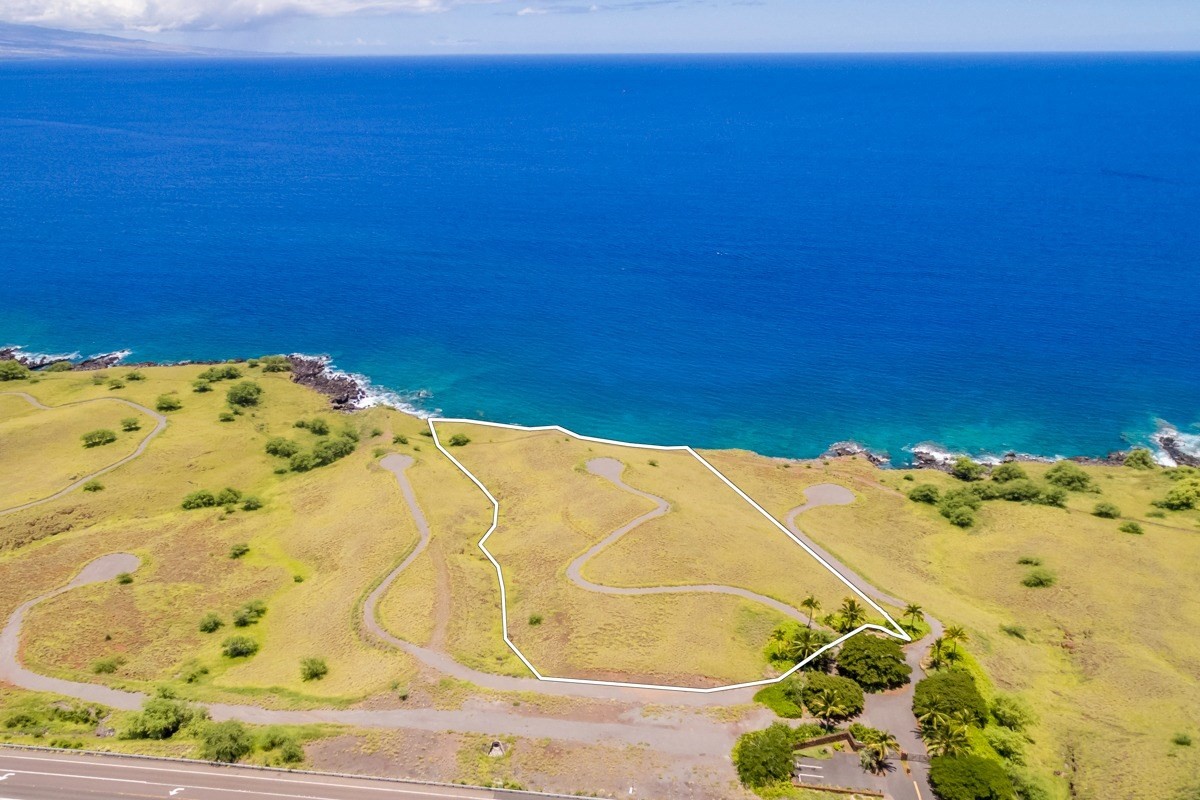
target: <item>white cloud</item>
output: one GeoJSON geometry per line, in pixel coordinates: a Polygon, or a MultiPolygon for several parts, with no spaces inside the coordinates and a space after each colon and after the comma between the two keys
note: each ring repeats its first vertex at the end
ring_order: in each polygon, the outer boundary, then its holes
{"type": "Polygon", "coordinates": [[[0,0],[0,21],[89,30],[129,30],[152,31],[175,30],[222,30],[247,28],[286,17],[332,17],[440,12],[457,5],[495,0],[0,0]]]}
{"type": "Polygon", "coordinates": [[[517,16],[542,15],[548,13],[546,9],[542,8],[527,6],[516,12],[517,16]]]}

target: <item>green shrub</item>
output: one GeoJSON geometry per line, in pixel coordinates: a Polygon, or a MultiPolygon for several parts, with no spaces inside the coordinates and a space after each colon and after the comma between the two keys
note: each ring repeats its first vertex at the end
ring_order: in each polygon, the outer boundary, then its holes
{"type": "Polygon", "coordinates": [[[60,361],[54,363],[47,367],[44,371],[52,373],[59,373],[73,370],[74,366],[72,362],[66,361],[60,361]]]}
{"type": "Polygon", "coordinates": [[[1154,502],[1157,506],[1176,511],[1192,509],[1200,506],[1200,482],[1190,480],[1185,482],[1181,481],[1169,490],[1163,500],[1154,502]]]}
{"type": "Polygon", "coordinates": [[[28,377],[30,371],[22,364],[14,360],[4,360],[0,362],[0,381],[6,381],[21,380],[28,377]]]}
{"type": "Polygon", "coordinates": [[[294,441],[283,437],[273,437],[266,443],[265,450],[269,455],[280,457],[289,458],[300,451],[300,445],[294,441]]]}
{"type": "Polygon", "coordinates": [[[543,618],[541,614],[535,614],[530,615],[528,619],[528,624],[531,626],[538,626],[542,624],[543,618]]]}
{"type": "Polygon", "coordinates": [[[246,627],[257,623],[267,613],[267,608],[264,602],[260,600],[254,600],[245,604],[234,612],[233,617],[234,625],[238,627],[246,627]]]}
{"type": "Polygon", "coordinates": [[[257,496],[246,496],[242,503],[242,509],[246,511],[253,511],[262,508],[263,503],[257,496]]]}
{"type": "Polygon", "coordinates": [[[732,758],[740,780],[746,787],[760,787],[788,780],[791,776],[793,767],[793,732],[786,724],[776,722],[764,730],[750,732],[740,736],[733,749],[732,758]]]}
{"type": "Polygon", "coordinates": [[[1031,566],[1040,566],[1043,562],[1040,557],[1032,556],[1022,556],[1017,560],[1017,564],[1031,566]]]}
{"type": "Polygon", "coordinates": [[[140,420],[135,417],[122,418],[121,422],[122,430],[126,432],[132,432],[140,429],[140,420]]]}
{"type": "Polygon", "coordinates": [[[1193,744],[1192,737],[1186,733],[1176,733],[1172,738],[1172,743],[1178,746],[1189,747],[1193,744]]]}
{"type": "Polygon", "coordinates": [[[229,412],[221,412],[218,416],[218,421],[223,422],[231,422],[235,421],[236,417],[233,413],[229,412]]]}
{"type": "Polygon", "coordinates": [[[1035,721],[1034,713],[1025,702],[1013,695],[1000,693],[996,695],[991,704],[990,709],[991,714],[996,723],[1011,730],[1019,732],[1023,731],[1035,721]]]}
{"type": "Polygon", "coordinates": [[[135,382],[142,381],[146,380],[146,376],[142,373],[136,370],[134,370],[127,374],[125,377],[126,380],[135,382]]]}
{"type": "Polygon", "coordinates": [[[85,448],[91,448],[109,444],[117,440],[117,435],[114,431],[107,429],[97,429],[86,433],[81,436],[82,441],[85,448]]]}
{"type": "Polygon", "coordinates": [[[300,667],[302,681],[320,680],[328,674],[328,667],[326,662],[323,658],[313,657],[309,657],[301,660],[300,667]]]}
{"type": "Polygon", "coordinates": [[[199,630],[205,633],[211,633],[216,631],[224,625],[223,621],[215,612],[210,612],[200,619],[199,630]]]}
{"type": "Polygon", "coordinates": [[[242,372],[236,366],[230,365],[215,365],[201,372],[197,377],[201,380],[212,382],[236,379],[242,376],[242,372]]]}
{"type": "Polygon", "coordinates": [[[1098,517],[1112,519],[1120,517],[1120,509],[1114,504],[1110,502],[1102,502],[1095,503],[1092,514],[1098,517]]]}
{"type": "Polygon", "coordinates": [[[465,446],[470,443],[471,440],[465,434],[454,434],[448,441],[449,445],[453,447],[460,447],[465,446]]]}
{"type": "Polygon", "coordinates": [[[290,764],[301,763],[304,759],[304,752],[300,744],[294,740],[290,739],[279,748],[279,759],[281,763],[290,764]]]}
{"type": "Polygon", "coordinates": [[[306,427],[312,433],[319,436],[323,436],[328,434],[330,430],[328,422],[322,418],[318,417],[308,421],[303,424],[297,423],[297,427],[306,427]]]}
{"type": "Polygon", "coordinates": [[[1021,583],[1025,586],[1031,588],[1045,588],[1053,585],[1056,579],[1053,573],[1046,569],[1042,568],[1034,568],[1022,579],[1021,583]]]}
{"type": "Polygon", "coordinates": [[[314,445],[312,454],[317,465],[324,466],[348,455],[355,450],[355,443],[348,438],[338,437],[319,441],[314,445]]]}
{"type": "Polygon", "coordinates": [[[1039,504],[1056,507],[1065,507],[1067,496],[1067,492],[1063,489],[1056,487],[1044,488],[1039,495],[1032,501],[1039,504]]]}
{"type": "Polygon", "coordinates": [[[1032,771],[1009,763],[1006,770],[1007,774],[1011,781],[1014,789],[1016,798],[1020,800],[1053,800],[1058,795],[1042,776],[1032,771]]]}
{"type": "Polygon", "coordinates": [[[929,773],[930,783],[939,800],[1015,800],[1016,796],[1012,783],[1002,766],[993,760],[974,755],[950,756],[931,758],[929,773]]]}
{"type": "Polygon", "coordinates": [[[93,375],[91,379],[93,384],[94,385],[98,386],[103,384],[108,377],[102,373],[98,373],[93,375]]]}
{"type": "Polygon", "coordinates": [[[971,674],[961,669],[950,669],[935,672],[918,682],[914,690],[913,701],[913,714],[919,718],[935,713],[950,717],[960,713],[965,714],[978,725],[983,726],[988,720],[988,706],[976,687],[975,680],[971,674]]]}
{"type": "Polygon", "coordinates": [[[936,504],[939,499],[939,491],[937,487],[931,484],[923,483],[915,486],[906,494],[911,501],[930,504],[936,504]]]}
{"type": "Polygon", "coordinates": [[[251,381],[242,381],[231,387],[227,392],[226,399],[230,406],[251,407],[259,404],[263,391],[259,385],[251,381]]]}
{"type": "Polygon", "coordinates": [[[408,444],[408,439],[405,435],[399,434],[394,435],[392,440],[393,444],[399,444],[404,445],[408,444]]]}
{"type": "Polygon", "coordinates": [[[306,453],[302,452],[294,455],[289,459],[289,466],[290,470],[296,472],[306,472],[311,470],[318,465],[316,457],[311,453],[306,453]]]}
{"type": "Polygon", "coordinates": [[[1134,521],[1127,521],[1118,526],[1119,531],[1130,534],[1139,535],[1144,534],[1144,530],[1140,524],[1134,521]]]}
{"type": "Polygon", "coordinates": [[[195,380],[192,384],[192,390],[196,393],[204,393],[211,392],[212,390],[211,382],[206,380],[195,380]]]}
{"type": "Polygon", "coordinates": [[[753,700],[772,710],[777,716],[789,719],[797,719],[804,716],[801,693],[803,682],[794,676],[790,676],[781,682],[767,685],[753,695],[753,700]]]}
{"type": "Polygon", "coordinates": [[[1028,476],[1024,469],[1018,463],[1007,462],[996,466],[992,471],[991,478],[994,482],[1000,483],[1004,483],[1016,480],[1026,480],[1028,476]]]}
{"type": "MultiPolygon", "coordinates": [[[[8,716],[5,720],[5,727],[9,729],[29,729],[37,726],[42,722],[37,717],[27,712],[17,712],[8,716]]],[[[1,365],[9,362],[0,362],[1,365]]]]}
{"type": "Polygon", "coordinates": [[[172,395],[161,395],[157,398],[155,407],[157,411],[164,413],[180,410],[183,407],[181,401],[176,397],[172,395]]]}
{"type": "Polygon", "coordinates": [[[1014,764],[1023,764],[1026,741],[1025,737],[1019,732],[1002,727],[990,726],[984,730],[984,738],[994,751],[1007,761],[1014,764]]]}
{"type": "Polygon", "coordinates": [[[216,505],[227,505],[236,503],[240,501],[242,497],[242,493],[237,489],[226,487],[219,492],[215,498],[216,505]]]}
{"type": "Polygon", "coordinates": [[[245,543],[237,543],[230,548],[229,555],[230,559],[239,559],[250,551],[249,545],[245,543]]]}
{"type": "Polygon", "coordinates": [[[198,490],[186,495],[181,504],[183,509],[190,510],[200,508],[217,506],[217,500],[211,491],[205,490],[198,490]]]}
{"type": "Polygon", "coordinates": [[[1023,640],[1026,640],[1026,631],[1023,626],[1013,625],[1001,625],[1000,630],[1007,635],[1016,638],[1023,640]]]}
{"type": "Polygon", "coordinates": [[[969,527],[974,521],[974,511],[980,507],[981,503],[980,497],[968,487],[961,487],[946,492],[938,502],[937,506],[940,513],[953,524],[962,527],[969,527]]]}
{"type": "Polygon", "coordinates": [[[108,381],[108,387],[110,391],[117,390],[121,389],[125,387],[124,381],[117,379],[112,379],[108,381]]]}
{"type": "Polygon", "coordinates": [[[1013,502],[1029,502],[1037,500],[1042,494],[1043,490],[1034,482],[1026,478],[1016,478],[1003,482],[995,488],[995,494],[997,498],[1013,502]]]}
{"type": "Polygon", "coordinates": [[[864,694],[862,688],[852,680],[823,673],[809,673],[801,690],[801,697],[805,706],[815,715],[814,702],[819,695],[827,691],[831,693],[836,702],[845,712],[835,717],[844,719],[856,716],[862,712],[864,705],[864,694]]]}
{"type": "Polygon", "coordinates": [[[118,575],[116,579],[119,585],[127,585],[131,584],[134,580],[133,576],[127,572],[123,572],[118,575]]]}
{"type": "Polygon", "coordinates": [[[261,731],[258,742],[261,749],[265,751],[270,751],[276,749],[284,744],[293,738],[284,729],[278,726],[272,725],[261,731]]]}
{"type": "Polygon", "coordinates": [[[94,661],[90,669],[95,674],[113,674],[122,666],[126,663],[126,659],[121,656],[112,656],[94,661]]]}
{"type": "Polygon", "coordinates": [[[952,466],[950,472],[953,476],[961,480],[970,482],[978,480],[982,477],[984,470],[983,466],[966,456],[958,456],[952,466]]]}
{"type": "Polygon", "coordinates": [[[1092,489],[1091,477],[1080,467],[1071,461],[1060,461],[1048,470],[1045,477],[1047,481],[1064,489],[1077,492],[1088,491],[1092,489]]]}
{"type": "Polygon", "coordinates": [[[85,482],[81,488],[86,492],[94,492],[101,491],[106,487],[99,481],[94,479],[85,482]]]}
{"type": "Polygon", "coordinates": [[[259,359],[262,366],[262,371],[266,373],[286,372],[291,370],[291,363],[283,355],[272,355],[268,356],[264,356],[259,359]]]}
{"type": "Polygon", "coordinates": [[[1152,456],[1151,451],[1145,448],[1135,448],[1126,455],[1122,465],[1136,469],[1153,469],[1157,466],[1152,456]]]}
{"type": "Polygon", "coordinates": [[[225,656],[232,658],[248,657],[254,655],[259,650],[259,645],[255,640],[245,636],[233,636],[224,640],[222,644],[222,651],[225,656]]]}
{"type": "Polygon", "coordinates": [[[235,763],[253,750],[253,739],[243,724],[233,719],[217,723],[206,724],[201,734],[200,758],[204,760],[228,763],[235,763]]]}
{"type": "Polygon", "coordinates": [[[853,637],[844,643],[836,658],[839,674],[853,680],[866,691],[876,692],[901,686],[908,682],[911,668],[905,661],[903,652],[895,639],[869,635],[864,633],[853,637]]]}
{"type": "Polygon", "coordinates": [[[957,526],[963,528],[971,527],[975,522],[974,510],[966,506],[949,506],[938,510],[948,521],[957,526]]]}
{"type": "Polygon", "coordinates": [[[206,718],[206,712],[184,701],[162,697],[155,697],[146,700],[143,704],[142,711],[130,718],[120,734],[121,739],[168,739],[186,725],[206,718]]]}

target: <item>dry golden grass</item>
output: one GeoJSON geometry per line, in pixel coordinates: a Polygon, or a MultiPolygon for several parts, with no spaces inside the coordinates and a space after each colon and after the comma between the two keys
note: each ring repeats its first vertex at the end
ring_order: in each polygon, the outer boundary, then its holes
{"type": "MultiPolygon", "coordinates": [[[[675,507],[665,518],[649,523],[648,546],[635,541],[632,553],[612,559],[621,578],[615,585],[644,586],[718,582],[798,600],[820,580],[837,581],[687,453],[663,453],[585,442],[556,433],[516,431],[442,422],[437,428],[443,441],[463,432],[473,443],[454,452],[501,502],[501,524],[487,545],[503,566],[509,593],[509,634],[544,675],[709,685],[762,678],[767,667],[762,655],[763,643],[782,615],[758,603],[724,595],[693,593],[641,596],[608,595],[578,588],[564,576],[570,561],[617,528],[655,507],[647,502],[586,471],[586,461],[602,456],[618,458],[631,465],[626,481],[671,500],[675,507]],[[738,548],[731,528],[762,539],[762,548],[738,548]],[[786,571],[805,589],[788,588],[786,571]],[[643,571],[619,571],[629,562],[641,565],[643,571]],[[528,622],[535,615],[543,618],[537,626],[528,622]],[[732,561],[732,569],[720,569],[724,560],[732,561]],[[697,557],[691,551],[712,548],[697,557]],[[759,582],[759,571],[769,578],[759,582]]],[[[588,576],[599,582],[608,576],[593,573],[588,576]]]]}
{"type": "MultiPolygon", "coordinates": [[[[709,454],[716,464],[777,514],[802,501],[802,486],[831,479],[860,491],[860,501],[848,506],[819,509],[800,518],[805,531],[882,589],[923,606],[945,623],[965,626],[973,639],[969,646],[996,687],[1025,697],[1041,716],[1028,757],[1043,773],[1070,771],[1079,797],[1171,798],[1200,774],[1200,751],[1171,744],[1173,734],[1200,732],[1200,599],[1195,590],[1200,541],[1197,512],[1171,512],[1166,519],[1144,518],[1152,500],[1164,495],[1170,484],[1160,470],[1150,473],[1121,468],[1088,468],[1103,494],[1071,494],[1068,510],[996,501],[986,502],[975,527],[964,531],[949,525],[933,508],[909,501],[900,493],[923,481],[947,488],[959,482],[941,473],[915,472],[911,483],[899,472],[880,472],[861,461],[841,460],[807,469],[800,463],[787,470],[758,457],[733,452],[709,454]],[[1099,499],[1115,502],[1127,514],[1143,515],[1144,537],[1118,532],[1119,521],[1096,518],[1088,512],[1099,499]],[[1058,579],[1052,588],[1030,590],[1020,583],[1029,568],[1016,563],[1023,556],[1039,556],[1058,579]],[[1003,632],[1001,625],[1023,628],[1025,640],[1003,632]]],[[[1031,476],[1041,476],[1048,466],[1025,465],[1031,476]]]]}
{"type": "Polygon", "coordinates": [[[51,495],[86,475],[93,473],[129,455],[152,429],[156,423],[150,416],[110,397],[103,397],[96,402],[46,410],[37,408],[21,397],[0,394],[0,508],[8,508],[51,495]],[[83,446],[80,436],[95,429],[108,429],[117,434],[117,442],[89,448],[83,446]],[[122,431],[121,420],[128,417],[138,418],[141,430],[130,432],[122,431]]]}
{"type": "Polygon", "coordinates": [[[114,393],[77,373],[50,374],[26,389],[48,404],[115,394],[152,406],[158,395],[175,391],[184,405],[143,456],[105,476],[106,490],[92,494],[77,492],[43,506],[7,516],[0,521],[0,545],[11,549],[0,561],[0,569],[17,580],[0,582],[0,605],[6,612],[22,600],[60,584],[91,558],[115,550],[130,550],[144,559],[133,584],[90,587],[64,595],[34,610],[24,639],[26,660],[40,670],[131,685],[170,680],[198,664],[210,670],[200,683],[180,687],[192,696],[227,697],[234,693],[262,694],[266,704],[343,702],[374,692],[414,673],[409,656],[366,644],[359,636],[356,615],[362,595],[416,542],[416,530],[389,473],[378,469],[371,450],[385,439],[368,435],[388,422],[389,412],[378,410],[348,417],[327,413],[324,398],[291,383],[286,375],[258,375],[242,368],[266,389],[262,404],[227,423],[217,421],[229,382],[215,384],[213,393],[193,394],[190,384],[202,367],[143,368],[148,379],[114,393]],[[262,451],[267,437],[282,434],[308,445],[315,437],[291,426],[294,419],[324,415],[336,429],[348,423],[359,429],[363,440],[354,455],[306,474],[273,474],[280,461],[262,451]],[[260,640],[263,649],[253,658],[234,662],[219,655],[219,642],[236,630],[228,624],[233,609],[252,598],[266,601],[269,611],[259,624],[237,631],[260,640]],[[218,489],[229,485],[263,498],[262,510],[227,514],[221,509],[181,510],[180,498],[198,488],[218,489]],[[325,656],[331,671],[323,681],[301,682],[298,661],[308,655],[325,656]],[[92,676],[90,666],[95,659],[116,653],[128,661],[114,676],[92,676]],[[228,622],[219,632],[205,636],[196,629],[199,618],[211,609],[228,622]],[[235,561],[227,554],[234,543],[249,543],[251,554],[235,561]]]}

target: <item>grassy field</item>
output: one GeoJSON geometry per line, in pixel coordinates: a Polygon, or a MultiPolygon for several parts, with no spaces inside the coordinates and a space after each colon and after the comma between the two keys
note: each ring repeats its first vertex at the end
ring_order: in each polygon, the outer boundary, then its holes
{"type": "MultiPolygon", "coordinates": [[[[161,395],[177,397],[184,407],[168,413],[170,424],[143,456],[103,477],[103,492],[75,492],[53,502],[4,517],[0,525],[0,569],[14,578],[0,584],[0,606],[5,614],[20,601],[60,584],[92,557],[119,549],[136,553],[144,560],[131,585],[98,585],[68,593],[35,609],[28,622],[23,656],[32,667],[51,673],[132,686],[169,681],[192,697],[260,696],[265,704],[346,703],[411,676],[414,666],[406,655],[366,645],[358,634],[355,616],[362,594],[416,542],[417,532],[390,475],[376,465],[372,446],[390,440],[390,434],[372,432],[390,426],[392,413],[381,410],[346,418],[326,413],[325,399],[279,375],[259,374],[242,366],[265,390],[260,404],[222,423],[228,380],[212,384],[212,392],[194,393],[191,386],[203,366],[141,369],[146,378],[114,392],[82,373],[49,374],[20,386],[49,405],[116,395],[153,407],[161,395]],[[286,461],[263,452],[268,437],[286,436],[309,448],[317,437],[292,423],[321,415],[336,429],[352,425],[362,440],[354,454],[307,473],[274,473],[286,461]],[[183,496],[200,489],[217,491],[230,486],[262,500],[260,510],[181,509],[183,496]],[[253,658],[234,660],[220,655],[220,642],[235,632],[258,640],[262,650],[253,658]],[[259,623],[238,630],[231,623],[235,609],[257,599],[269,609],[259,623]],[[298,661],[304,656],[323,656],[331,668],[323,681],[301,681],[298,661]],[[216,633],[200,633],[199,619],[210,611],[225,623],[216,633]],[[95,662],[112,658],[124,660],[114,674],[92,674],[95,662]],[[237,543],[249,546],[248,554],[234,560],[229,553],[237,543]]],[[[71,475],[84,451],[73,429],[74,447],[63,451],[14,453],[53,475],[71,475]]],[[[113,413],[106,402],[71,407],[84,428],[98,427],[113,413]]],[[[401,418],[415,430],[418,420],[401,418]]]]}
{"type": "MultiPolygon", "coordinates": [[[[964,531],[949,524],[933,507],[907,500],[903,493],[919,482],[946,488],[962,484],[948,475],[926,471],[878,471],[860,459],[790,466],[746,453],[716,452],[706,455],[777,515],[802,502],[802,486],[831,480],[853,488],[860,498],[850,506],[821,508],[800,517],[803,529],[883,590],[922,605],[945,623],[965,626],[971,637],[969,647],[995,688],[1023,696],[1041,717],[1027,755],[1031,765],[1048,774],[1057,773],[1060,796],[1068,797],[1068,782],[1077,798],[1175,798],[1182,787],[1194,785],[1200,775],[1200,748],[1172,742],[1178,732],[1200,740],[1200,597],[1196,592],[1196,564],[1200,562],[1200,512],[1168,512],[1161,518],[1147,516],[1172,484],[1162,472],[1108,467],[1086,468],[1101,493],[1071,493],[1066,509],[999,501],[985,502],[976,525],[964,531]],[[1115,502],[1126,517],[1140,520],[1145,535],[1130,535],[1117,529],[1123,520],[1103,519],[1089,513],[1100,500],[1115,502]],[[1048,588],[1026,588],[1021,581],[1034,566],[1017,563],[1024,557],[1038,558],[1056,579],[1048,588]]],[[[1024,467],[1037,480],[1049,467],[1033,463],[1024,467]]]]}
{"type": "Polygon", "coordinates": [[[626,463],[625,482],[671,502],[671,512],[635,529],[584,567],[585,578],[616,587],[663,586],[709,583],[737,586],[797,605],[811,591],[834,609],[845,590],[838,580],[687,453],[650,451],[581,441],[555,432],[530,432],[442,422],[437,428],[444,443],[458,433],[472,440],[454,453],[501,501],[500,525],[487,544],[504,568],[509,595],[510,635],[543,674],[703,685],[757,679],[768,673],[762,649],[770,630],[784,618],[776,610],[741,598],[701,593],[629,597],[600,594],[570,584],[565,574],[567,565],[597,541],[656,506],[585,470],[588,460],[608,456],[626,463]]]}
{"type": "MultiPolygon", "coordinates": [[[[88,373],[54,373],[2,387],[31,393],[49,406],[119,396],[153,408],[163,395],[183,403],[144,455],[102,477],[103,491],[79,492],[0,518],[0,615],[65,582],[88,560],[113,551],[135,552],[144,562],[129,584],[114,582],[73,591],[39,606],[28,619],[22,657],[34,670],[144,690],[166,683],[187,698],[232,700],[285,708],[352,704],[421,677],[410,656],[366,642],[357,625],[363,596],[416,545],[418,534],[393,477],[377,461],[388,450],[413,456],[409,477],[434,532],[429,548],[386,596],[379,615],[390,630],[414,641],[439,645],[465,664],[499,673],[528,674],[501,640],[495,572],[475,545],[490,523],[491,504],[433,445],[422,421],[383,408],[347,415],[328,412],[325,399],[281,376],[240,366],[264,391],[260,404],[229,417],[226,380],[194,393],[201,365],[142,369],[145,379],[114,390],[88,373]],[[321,437],[293,423],[317,417],[327,420],[334,438],[349,426],[359,440],[353,454],[308,472],[292,472],[263,446],[281,435],[309,450],[321,437]],[[229,487],[262,500],[258,510],[180,507],[187,493],[229,487]],[[250,659],[221,656],[220,641],[234,633],[252,637],[262,648],[250,659]],[[321,681],[301,681],[300,658],[326,658],[330,672],[321,681]],[[268,608],[260,622],[235,628],[234,611],[254,600],[268,608]],[[225,623],[213,634],[199,631],[200,618],[212,611],[225,623]],[[115,672],[95,673],[97,663],[116,659],[115,672]]],[[[1017,693],[1040,715],[1026,756],[1031,767],[1056,778],[1060,797],[1173,799],[1200,774],[1200,742],[1200,601],[1195,590],[1200,551],[1200,511],[1163,511],[1151,504],[1173,485],[1162,470],[1086,467],[1099,492],[1070,493],[1065,509],[995,500],[984,503],[973,528],[955,528],[932,507],[905,498],[915,484],[962,485],[941,472],[878,471],[863,460],[788,462],[733,450],[704,455],[779,519],[804,501],[804,487],[834,481],[855,490],[855,503],[809,510],[797,520],[805,531],[875,585],[969,631],[968,647],[993,690],[1017,693]],[[1047,588],[1021,585],[1033,567],[1033,559],[1055,579],[1047,588]],[[1090,513],[1099,500],[1118,505],[1122,519],[1103,519],[1090,513]],[[1123,533],[1118,526],[1137,520],[1144,534],[1123,533]]],[[[762,644],[780,616],[757,604],[726,596],[611,597],[581,590],[566,581],[565,567],[593,543],[653,506],[585,471],[586,460],[605,455],[625,461],[627,483],[671,501],[672,513],[644,526],[592,562],[584,573],[598,583],[633,586],[705,581],[739,586],[790,602],[814,591],[829,611],[844,595],[801,550],[683,456],[596,445],[557,435],[506,432],[461,425],[473,442],[454,451],[502,500],[502,523],[490,546],[507,569],[512,637],[547,674],[705,683],[763,676],[762,644]]],[[[153,423],[144,418],[140,432],[119,431],[129,408],[105,401],[40,411],[15,397],[0,398],[0,507],[47,495],[130,452],[153,423]],[[117,443],[84,449],[80,433],[102,427],[118,430],[117,443]]],[[[1048,465],[1024,466],[1039,481],[1048,465]]],[[[8,706],[25,700],[5,689],[8,706]]],[[[426,697],[464,693],[427,689],[426,697]]],[[[440,424],[444,440],[457,430],[440,424]]]]}
{"type": "Polygon", "coordinates": [[[85,475],[95,472],[129,455],[153,428],[155,421],[148,415],[110,397],[103,397],[95,403],[40,410],[20,396],[0,394],[0,440],[5,444],[0,450],[0,508],[12,507],[53,494],[85,475]],[[116,436],[116,441],[96,447],[85,447],[80,436],[96,429],[110,429],[116,436]],[[136,420],[138,430],[124,432],[121,421],[128,418],[136,420]],[[30,470],[29,454],[36,453],[39,469],[30,470]]]}

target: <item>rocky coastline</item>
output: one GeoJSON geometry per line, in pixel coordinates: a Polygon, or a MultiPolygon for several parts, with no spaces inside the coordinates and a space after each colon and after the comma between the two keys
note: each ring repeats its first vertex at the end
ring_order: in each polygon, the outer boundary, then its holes
{"type": "MultiPolygon", "coordinates": [[[[388,404],[408,413],[425,414],[391,395],[373,390],[365,377],[347,373],[333,367],[330,356],[293,353],[285,356],[294,382],[308,387],[327,397],[333,410],[348,411],[378,404],[388,404]]],[[[94,371],[121,365],[133,368],[193,364],[245,363],[247,359],[126,362],[131,350],[121,350],[81,357],[79,353],[57,354],[31,353],[18,346],[1,346],[0,361],[14,360],[32,370],[42,370],[63,362],[70,363],[72,371],[94,371]]],[[[984,457],[972,456],[974,460],[989,464],[1016,462],[1046,463],[1062,460],[1093,466],[1121,466],[1131,450],[1117,450],[1102,456],[1077,455],[1062,459],[1011,451],[998,456],[984,457]]],[[[1182,444],[1180,432],[1164,423],[1150,439],[1175,465],[1200,467],[1200,456],[1188,451],[1182,444]]],[[[873,450],[852,440],[833,443],[821,454],[821,458],[862,457],[878,468],[887,469],[895,466],[890,453],[873,450]]],[[[950,472],[954,462],[962,453],[953,453],[932,445],[917,445],[910,449],[912,461],[905,467],[950,472]]],[[[418,399],[428,399],[428,393],[421,393],[418,399]]]]}

